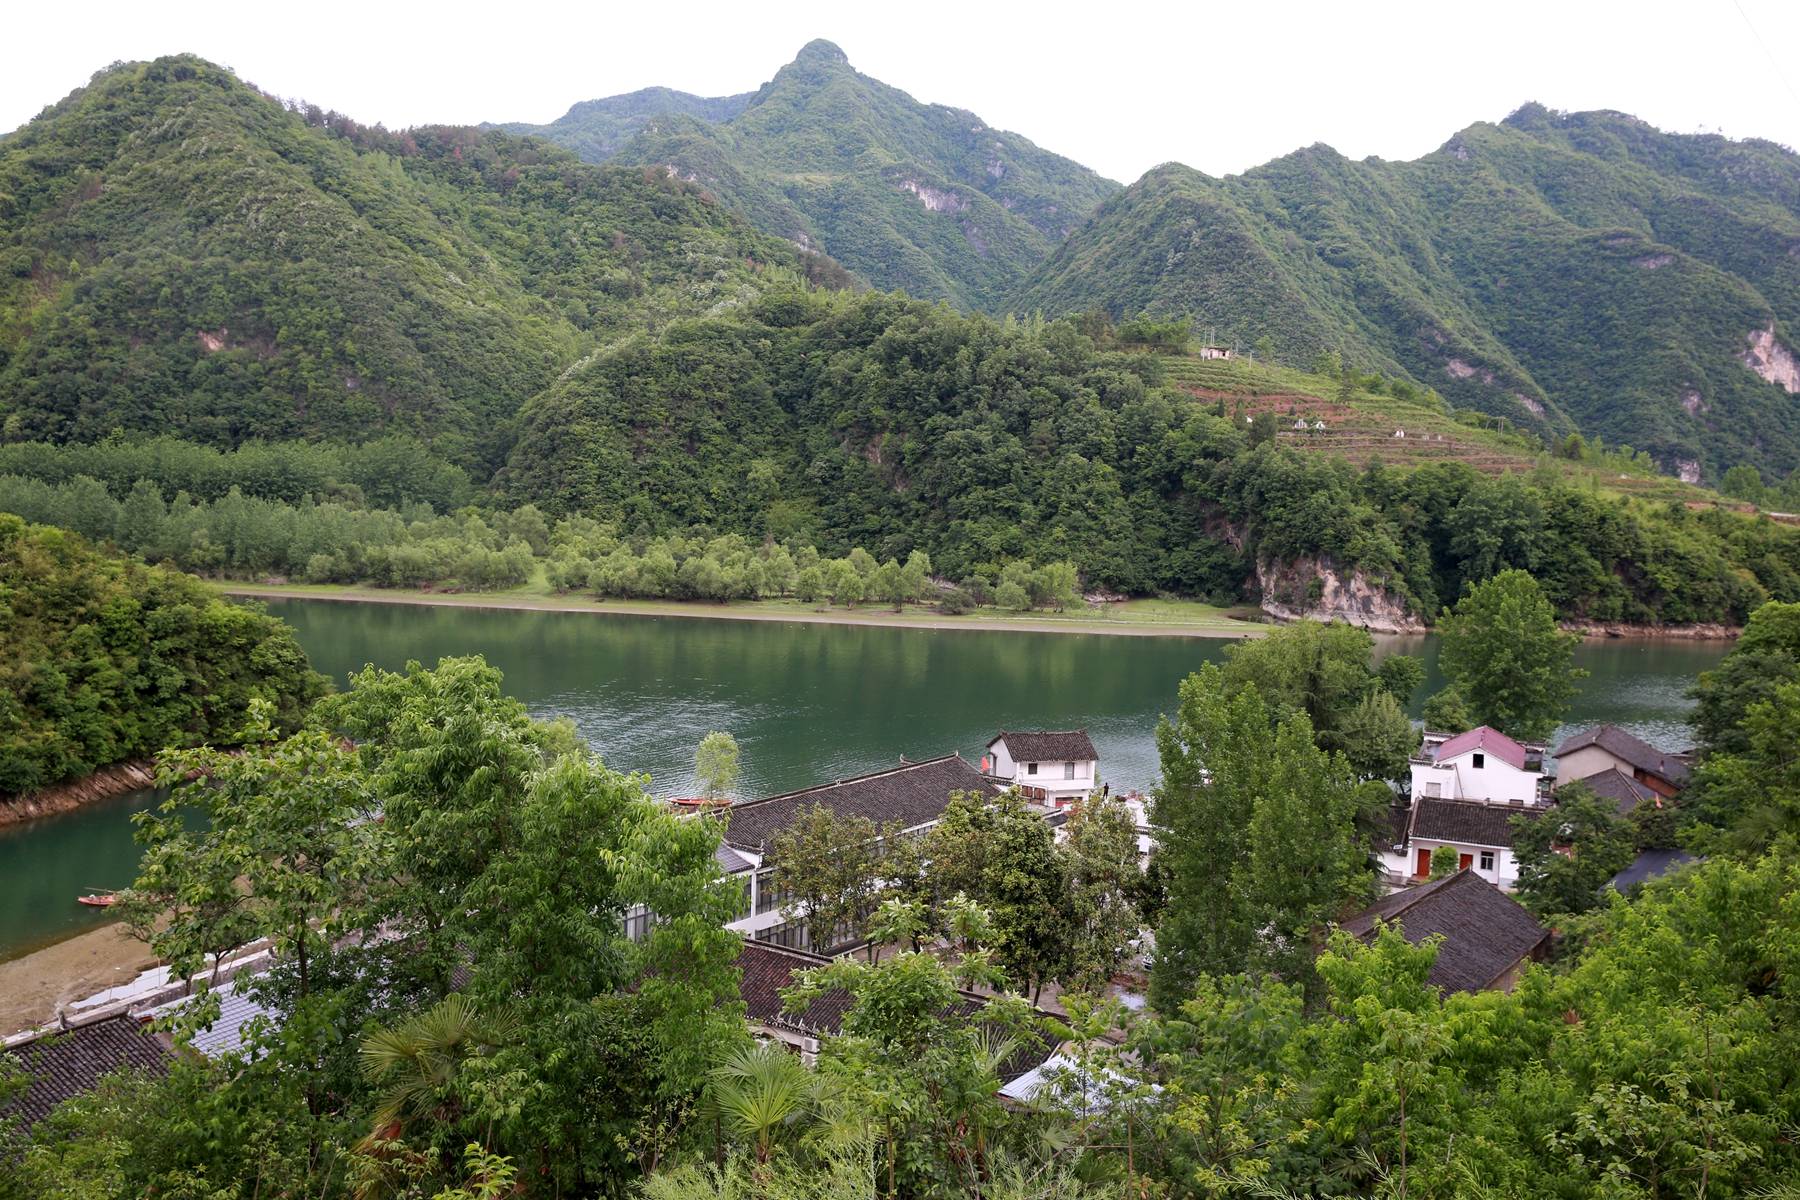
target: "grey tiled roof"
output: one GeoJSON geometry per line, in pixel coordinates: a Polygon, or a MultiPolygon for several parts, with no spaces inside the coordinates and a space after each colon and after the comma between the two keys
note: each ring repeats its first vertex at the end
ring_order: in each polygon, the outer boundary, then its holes
{"type": "Polygon", "coordinates": [[[1554,750],[1558,758],[1590,746],[1597,746],[1613,756],[1637,768],[1658,776],[1677,787],[1685,785],[1691,773],[1688,765],[1678,757],[1662,751],[1614,725],[1603,724],[1570,737],[1554,750]]]}
{"type": "Polygon", "coordinates": [[[24,1069],[31,1082],[23,1095],[7,1104],[0,1104],[0,1118],[15,1118],[27,1129],[50,1113],[59,1103],[91,1090],[105,1075],[126,1068],[160,1073],[167,1070],[169,1054],[162,1041],[126,1017],[114,1017],[52,1034],[0,1051],[24,1069]]]}
{"type": "Polygon", "coordinates": [[[989,747],[1003,740],[1013,760],[1019,762],[1080,761],[1098,760],[1098,755],[1086,730],[1067,731],[1003,731],[988,743],[989,747]]]}
{"type": "Polygon", "coordinates": [[[1446,992],[1477,991],[1488,987],[1522,960],[1537,953],[1552,935],[1526,910],[1472,870],[1462,870],[1447,878],[1389,895],[1341,924],[1343,929],[1366,940],[1373,937],[1377,920],[1399,925],[1407,940],[1416,944],[1435,935],[1444,936],[1428,981],[1446,992]]]}
{"type": "Polygon", "coordinates": [[[728,846],[722,843],[715,851],[714,857],[723,872],[729,875],[749,870],[752,864],[728,846]]]}
{"type": "Polygon", "coordinates": [[[1658,793],[1615,768],[1569,782],[1578,783],[1586,787],[1596,796],[1613,802],[1621,814],[1628,814],[1642,803],[1656,804],[1660,798],[1658,793]]]}
{"type": "Polygon", "coordinates": [[[1668,873],[1684,865],[1701,861],[1680,849],[1645,850],[1626,868],[1609,881],[1609,886],[1623,893],[1629,892],[1632,887],[1668,873]]]}
{"type": "Polygon", "coordinates": [[[725,840],[734,846],[761,851],[811,807],[823,806],[842,816],[861,816],[880,824],[897,821],[904,829],[930,823],[941,815],[952,792],[981,791],[996,795],[1003,788],[957,754],[937,758],[763,799],[733,805],[722,813],[727,824],[725,840]]]}
{"type": "Polygon", "coordinates": [[[1511,848],[1513,840],[1512,819],[1521,815],[1535,821],[1543,811],[1533,806],[1496,804],[1443,798],[1419,797],[1415,803],[1410,835],[1414,839],[1429,839],[1500,848],[1511,848]]]}

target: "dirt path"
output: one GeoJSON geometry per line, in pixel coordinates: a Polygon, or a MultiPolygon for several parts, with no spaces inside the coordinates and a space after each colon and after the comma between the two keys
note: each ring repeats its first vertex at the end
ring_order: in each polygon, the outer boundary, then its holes
{"type": "Polygon", "coordinates": [[[17,959],[0,963],[0,1037],[54,1021],[58,1008],[105,989],[130,982],[143,970],[156,966],[158,961],[145,945],[127,934],[122,924],[114,923],[80,934],[17,959]]]}
{"type": "Polygon", "coordinates": [[[618,601],[601,604],[566,597],[427,593],[351,587],[320,589],[218,582],[221,593],[249,598],[320,600],[488,609],[870,626],[942,630],[976,630],[1167,637],[1238,638],[1261,636],[1269,627],[1221,617],[1216,624],[1137,621],[1048,616],[1018,619],[929,616],[873,610],[846,612],[762,609],[723,604],[618,601]]]}

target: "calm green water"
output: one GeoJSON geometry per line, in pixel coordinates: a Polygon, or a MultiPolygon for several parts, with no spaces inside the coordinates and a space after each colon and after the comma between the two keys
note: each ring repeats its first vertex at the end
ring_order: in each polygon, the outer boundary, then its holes
{"type": "MultiPolygon", "coordinates": [[[[505,687],[541,716],[567,715],[611,766],[649,773],[657,795],[689,793],[694,745],[710,729],[730,730],[742,746],[742,795],[769,794],[955,750],[977,762],[986,741],[1000,728],[1088,728],[1102,756],[1101,773],[1118,788],[1147,788],[1157,775],[1153,728],[1185,675],[1225,651],[1220,640],[1028,634],[498,611],[284,600],[268,607],[293,625],[315,666],[342,687],[348,674],[367,663],[397,669],[409,661],[480,652],[505,673],[505,687]]],[[[128,815],[152,800],[137,795],[0,833],[0,957],[100,922],[105,914],[74,904],[78,891],[129,882],[136,858],[128,815]]],[[[1688,745],[1685,692],[1696,674],[1723,657],[1723,643],[1589,642],[1577,657],[1590,674],[1572,717],[1577,726],[1609,719],[1669,748],[1688,745]]],[[[1423,654],[1431,669],[1421,699],[1438,685],[1433,638],[1384,639],[1381,651],[1423,654]]]]}

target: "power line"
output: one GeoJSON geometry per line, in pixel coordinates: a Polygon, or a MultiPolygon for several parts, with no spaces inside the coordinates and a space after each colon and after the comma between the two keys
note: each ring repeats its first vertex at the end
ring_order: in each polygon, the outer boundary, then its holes
{"type": "Polygon", "coordinates": [[[1796,107],[1800,109],[1800,94],[1788,78],[1779,61],[1773,54],[1767,42],[1757,29],[1739,0],[1732,0],[1732,4],[1751,33],[1752,37],[1764,54],[1775,74],[1788,92],[1796,107]]]}

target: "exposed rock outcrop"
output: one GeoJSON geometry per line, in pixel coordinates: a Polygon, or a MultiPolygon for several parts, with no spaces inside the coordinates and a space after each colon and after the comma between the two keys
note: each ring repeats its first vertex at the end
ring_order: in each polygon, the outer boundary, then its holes
{"type": "Polygon", "coordinates": [[[969,201],[957,193],[922,183],[916,180],[908,179],[901,182],[901,188],[915,195],[924,207],[930,211],[940,213],[961,213],[969,207],[969,201]]]}
{"type": "Polygon", "coordinates": [[[1777,384],[1790,394],[1800,393],[1800,362],[1791,350],[1776,339],[1773,323],[1767,329],[1754,331],[1748,335],[1749,348],[1741,361],[1765,381],[1777,384]]]}
{"type": "Polygon", "coordinates": [[[147,761],[136,761],[104,767],[82,779],[46,788],[19,796],[0,796],[0,827],[69,811],[99,800],[155,786],[151,764],[147,761]]]}
{"type": "Polygon", "coordinates": [[[1262,610],[1276,620],[1340,620],[1378,633],[1417,633],[1426,631],[1426,623],[1408,609],[1407,603],[1359,570],[1343,571],[1329,558],[1303,558],[1290,563],[1257,565],[1262,610]]]}

